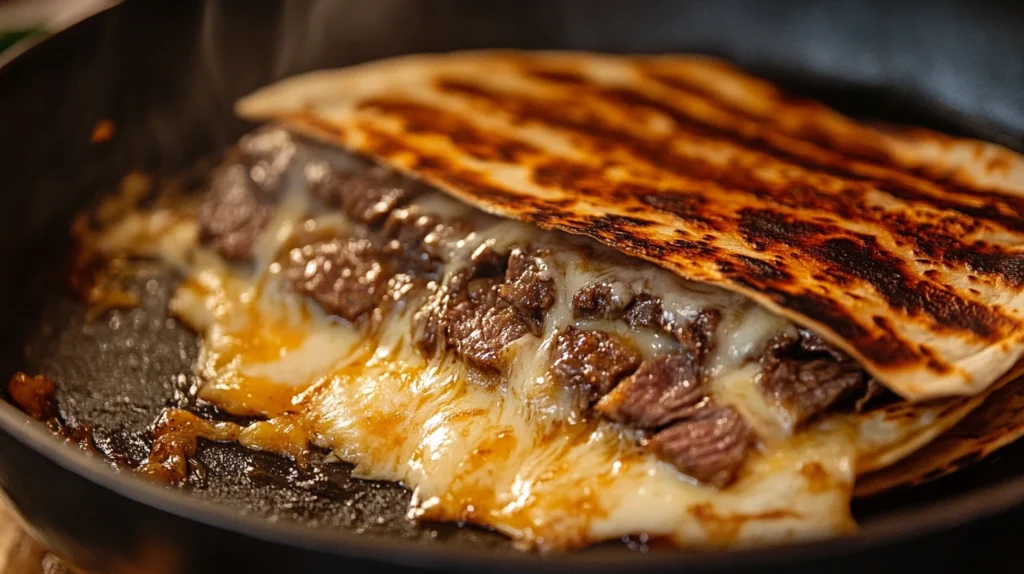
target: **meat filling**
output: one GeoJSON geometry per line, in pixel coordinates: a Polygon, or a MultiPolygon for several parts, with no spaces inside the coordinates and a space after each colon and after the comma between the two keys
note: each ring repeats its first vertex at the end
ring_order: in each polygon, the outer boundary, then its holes
{"type": "Polygon", "coordinates": [[[710,407],[710,400],[702,383],[698,365],[693,354],[686,353],[665,355],[643,363],[638,370],[602,398],[595,407],[598,412],[612,420],[640,428],[653,429],[664,426],[674,421],[693,417],[710,407]]]}
{"type": "Polygon", "coordinates": [[[282,181],[295,153],[296,147],[289,132],[279,128],[262,128],[240,140],[237,152],[213,175],[208,196],[198,210],[201,238],[226,259],[238,261],[251,260],[257,242],[272,217],[276,203],[284,186],[282,181]]]}
{"type": "Polygon", "coordinates": [[[622,316],[633,297],[629,287],[620,282],[601,281],[588,284],[575,293],[572,299],[572,306],[574,317],[578,319],[616,319],[622,316]]]}
{"type": "Polygon", "coordinates": [[[452,302],[443,310],[440,325],[444,331],[446,344],[460,356],[476,367],[491,371],[500,371],[504,365],[504,350],[510,344],[530,332],[531,325],[516,313],[515,309],[499,297],[500,279],[492,277],[483,277],[457,281],[451,297],[452,302]]]}
{"type": "Polygon", "coordinates": [[[730,407],[712,407],[694,417],[678,422],[659,432],[651,438],[650,445],[659,456],[672,464],[683,473],[703,483],[718,487],[726,486],[733,481],[746,456],[746,452],[753,439],[753,434],[748,424],[736,410],[730,407]]]}
{"type": "Polygon", "coordinates": [[[260,191],[249,177],[247,169],[241,163],[224,167],[213,177],[208,198],[200,208],[198,214],[201,238],[226,259],[240,261],[251,259],[255,245],[271,218],[274,208],[270,200],[260,191]]]}
{"type": "Polygon", "coordinates": [[[572,298],[572,308],[574,317],[578,319],[621,319],[633,329],[654,328],[671,335],[686,347],[696,352],[700,359],[699,364],[703,365],[703,358],[710,351],[720,319],[719,311],[712,309],[701,310],[695,320],[681,322],[665,313],[661,299],[645,292],[633,293],[630,287],[620,282],[608,281],[601,281],[585,285],[572,298]]]}
{"type": "Polygon", "coordinates": [[[363,170],[343,171],[328,167],[309,174],[313,180],[311,187],[313,196],[332,206],[340,207],[342,211],[357,221],[371,225],[380,224],[395,209],[406,204],[421,192],[420,187],[410,180],[386,168],[377,166],[367,167],[363,170]]]}
{"type": "Polygon", "coordinates": [[[442,253],[443,247],[457,232],[450,226],[442,225],[438,217],[431,214],[423,214],[415,209],[397,209],[389,215],[383,226],[384,250],[385,255],[398,261],[399,267],[408,272],[433,279],[439,279],[443,266],[442,253]]]}
{"type": "Polygon", "coordinates": [[[250,179],[265,195],[276,196],[282,190],[284,177],[297,151],[297,145],[291,133],[279,127],[269,126],[257,130],[241,138],[238,148],[241,155],[241,161],[247,168],[250,179]]]}
{"type": "Polygon", "coordinates": [[[286,273],[296,290],[311,297],[323,306],[325,310],[354,322],[375,307],[384,293],[390,273],[388,262],[382,259],[374,246],[369,240],[360,238],[336,238],[315,242],[289,251],[286,273]]]}
{"type": "Polygon", "coordinates": [[[504,351],[507,346],[527,334],[539,335],[543,322],[543,313],[554,304],[554,286],[552,280],[544,276],[545,263],[539,257],[521,249],[516,249],[504,257],[486,245],[472,253],[469,267],[453,274],[446,285],[433,294],[414,319],[414,331],[418,346],[427,353],[435,352],[439,341],[475,367],[489,371],[500,371],[505,366],[504,351]]]}
{"type": "Polygon", "coordinates": [[[567,387],[580,389],[591,404],[611,391],[621,379],[628,375],[640,365],[641,358],[638,352],[622,339],[614,335],[600,331],[584,331],[570,326],[558,335],[553,349],[552,374],[556,381],[567,387]]]}
{"type": "Polygon", "coordinates": [[[555,300],[554,282],[548,276],[546,264],[540,257],[528,254],[525,250],[517,248],[513,250],[509,258],[505,281],[498,288],[499,296],[514,308],[521,318],[529,324],[533,333],[539,335],[543,324],[544,312],[554,304],[555,300]]]}
{"type": "MultiPolygon", "coordinates": [[[[346,167],[316,161],[306,165],[305,176],[314,198],[339,210],[361,227],[349,236],[315,240],[291,249],[282,265],[295,290],[313,299],[329,312],[356,323],[381,306],[390,282],[402,278],[415,284],[421,295],[413,316],[413,335],[417,347],[427,356],[446,349],[476,369],[497,374],[508,368],[508,347],[525,336],[542,336],[548,313],[558,298],[555,280],[548,263],[551,252],[520,245],[502,253],[485,242],[460,264],[449,260],[453,246],[462,244],[474,231],[472,223],[424,211],[415,200],[426,192],[426,186],[364,160],[353,159],[346,167]]],[[[578,390],[595,415],[649,433],[649,448],[664,460],[700,482],[721,487],[734,479],[755,437],[749,425],[734,408],[716,404],[708,392],[706,369],[721,319],[720,311],[706,308],[685,319],[666,311],[662,298],[621,281],[607,279],[585,285],[570,297],[573,318],[618,321],[628,330],[652,329],[672,336],[682,349],[645,359],[625,337],[601,330],[586,330],[570,325],[556,332],[550,355],[552,378],[564,387],[578,390]]],[[[271,216],[296,145],[284,131],[267,130],[243,141],[237,157],[217,174],[199,214],[203,239],[228,259],[247,260],[271,216]]],[[[852,359],[805,330],[796,338],[776,339],[761,358],[760,390],[785,413],[792,426],[798,426],[857,394],[871,401],[865,373],[852,359]]]]}
{"type": "Polygon", "coordinates": [[[783,338],[773,343],[762,358],[761,391],[783,411],[793,426],[799,426],[831,408],[843,400],[859,393],[864,394],[868,378],[862,368],[853,360],[840,351],[831,347],[817,336],[805,330],[800,330],[798,339],[783,338]]]}

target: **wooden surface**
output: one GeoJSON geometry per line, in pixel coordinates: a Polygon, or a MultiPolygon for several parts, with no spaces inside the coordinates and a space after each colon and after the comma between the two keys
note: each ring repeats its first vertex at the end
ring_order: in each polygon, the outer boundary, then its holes
{"type": "Polygon", "coordinates": [[[16,517],[5,501],[0,496],[0,574],[77,574],[79,571],[71,567],[58,557],[48,552],[25,532],[20,518],[16,517]]]}

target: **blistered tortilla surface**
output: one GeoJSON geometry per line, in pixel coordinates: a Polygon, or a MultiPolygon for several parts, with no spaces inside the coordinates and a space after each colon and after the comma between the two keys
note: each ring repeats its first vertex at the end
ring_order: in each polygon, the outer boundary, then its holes
{"type": "Polygon", "coordinates": [[[469,52],[405,57],[287,79],[240,100],[237,110],[249,119],[274,119],[400,168],[481,209],[548,228],[589,236],[625,253],[654,262],[681,275],[735,290],[823,334],[861,361],[883,383],[908,399],[977,394],[992,385],[1020,358],[1024,299],[1024,163],[1018,155],[997,146],[911,129],[879,129],[859,124],[818,104],[787,97],[767,83],[716,60],[684,56],[611,56],[577,53],[469,52]]]}

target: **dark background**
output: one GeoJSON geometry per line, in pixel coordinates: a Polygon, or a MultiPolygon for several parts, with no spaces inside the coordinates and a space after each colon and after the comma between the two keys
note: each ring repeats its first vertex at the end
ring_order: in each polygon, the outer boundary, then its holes
{"type": "MultiPolygon", "coordinates": [[[[232,117],[231,105],[237,97],[273,80],[309,69],[344,65],[400,53],[480,47],[563,48],[626,52],[695,51],[725,56],[802,94],[816,96],[856,116],[923,124],[1024,149],[1024,6],[1017,2],[947,0],[912,2],[869,0],[517,1],[435,0],[139,1],[89,20],[44,43],[0,69],[0,264],[8,271],[0,284],[3,364],[7,373],[21,356],[25,331],[38,320],[39,280],[50,276],[66,243],[69,217],[112,186],[131,168],[172,171],[235,140],[247,126],[232,117]],[[89,142],[94,125],[103,118],[116,124],[115,138],[103,144],[89,142]]],[[[297,550],[303,535],[283,534],[275,544],[192,523],[117,496],[53,464],[22,444],[26,432],[0,419],[0,484],[49,541],[91,564],[131,564],[139,547],[156,546],[176,557],[168,562],[200,570],[292,571],[300,566],[337,569],[356,564],[344,556],[362,545],[373,561],[426,564],[480,571],[487,557],[421,550],[346,536],[308,542],[319,551],[297,550]]],[[[910,493],[902,492],[857,505],[868,520],[863,538],[829,547],[830,555],[819,559],[802,549],[780,549],[745,559],[747,571],[768,572],[767,564],[781,563],[777,571],[818,568],[834,572],[950,570],[970,567],[1002,572],[1022,572],[1017,556],[1024,516],[1012,509],[1024,490],[1024,462],[1024,450],[1016,448],[967,472],[910,493]],[[905,542],[901,537],[925,523],[949,525],[947,532],[905,542]],[[1004,506],[1004,514],[969,527],[952,529],[954,522],[1004,506]]],[[[731,555],[650,560],[620,553],[544,562],[546,569],[686,569],[691,572],[738,566],[731,555]]],[[[503,558],[492,563],[497,571],[539,566],[534,562],[503,558]]],[[[247,526],[260,535],[276,528],[251,519],[247,526]]]]}

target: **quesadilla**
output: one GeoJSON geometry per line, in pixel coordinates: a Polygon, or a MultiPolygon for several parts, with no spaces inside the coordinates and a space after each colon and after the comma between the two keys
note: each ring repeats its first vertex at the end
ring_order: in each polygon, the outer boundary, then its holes
{"type": "Polygon", "coordinates": [[[1001,448],[1014,442],[1024,435],[1024,420],[1020,415],[1024,400],[1024,385],[1018,380],[992,393],[981,406],[975,409],[954,427],[909,456],[858,478],[854,493],[858,497],[866,497],[900,487],[909,487],[937,479],[977,462],[1001,448]]]}
{"type": "Polygon", "coordinates": [[[407,57],[286,79],[238,102],[241,116],[272,123],[245,137],[215,171],[202,199],[135,208],[89,237],[91,248],[107,257],[160,257],[184,274],[171,310],[201,336],[199,396],[231,414],[263,418],[244,427],[206,424],[173,412],[161,420],[146,473],[179,476],[195,442],[165,439],[184,430],[305,460],[311,444],[329,450],[365,478],[399,481],[414,491],[410,519],[469,522],[501,531],[526,547],[566,549],[640,533],[682,546],[750,545],[844,534],[856,529],[848,507],[858,474],[885,468],[936,438],[1018,374],[1024,290],[1019,253],[1024,163],[1007,149],[918,131],[878,131],[817,105],[792,99],[720,62],[697,57],[629,57],[563,53],[489,52],[407,57]]]}

